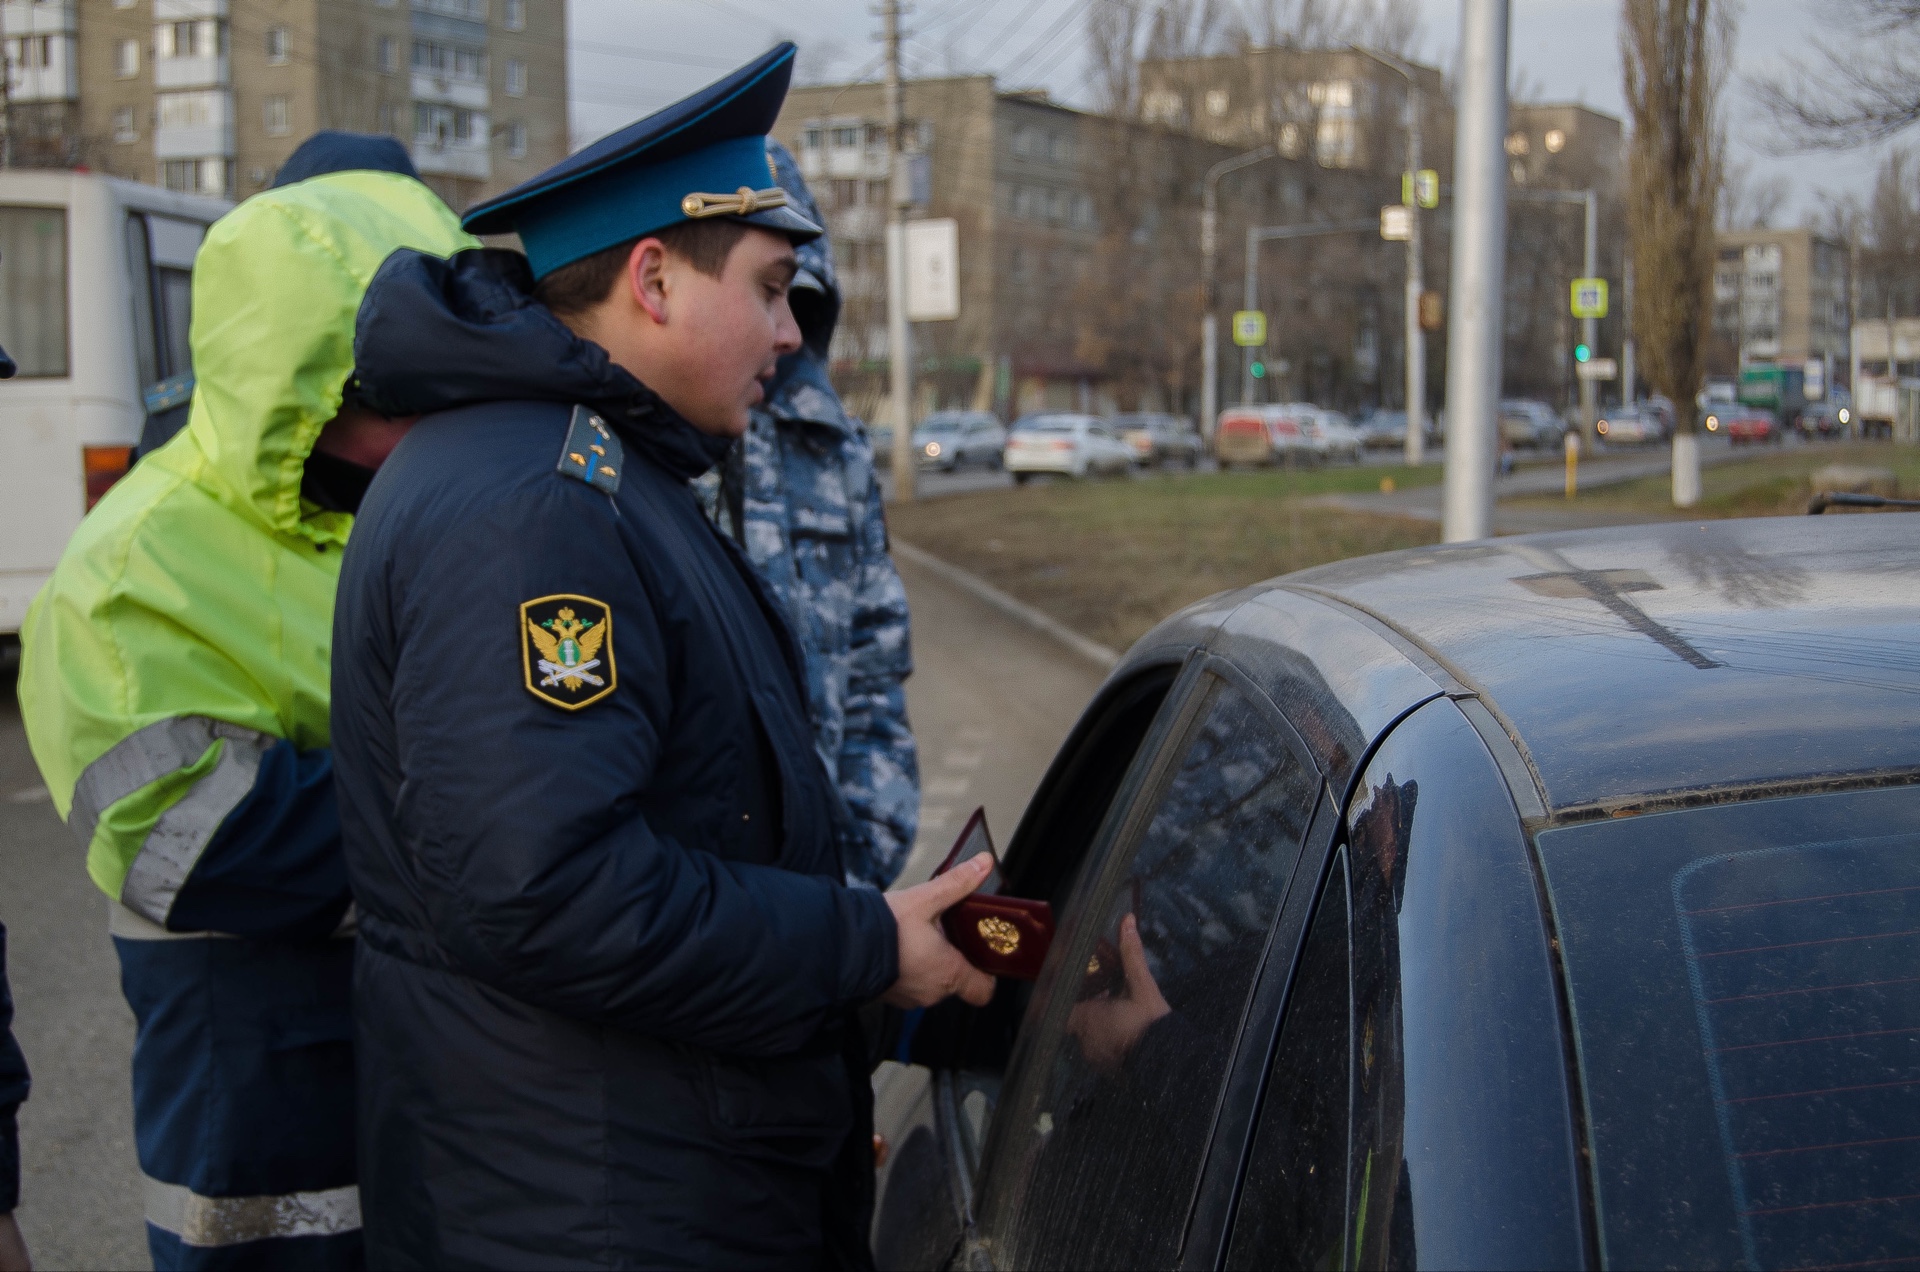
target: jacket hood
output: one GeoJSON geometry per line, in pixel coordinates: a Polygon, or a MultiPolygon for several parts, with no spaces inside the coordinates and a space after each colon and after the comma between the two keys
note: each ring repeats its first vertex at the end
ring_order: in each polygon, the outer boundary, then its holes
{"type": "Polygon", "coordinates": [[[794,247],[799,270],[790,298],[806,344],[825,359],[844,302],[837,283],[827,226],[790,150],[776,138],[767,138],[768,161],[777,185],[789,195],[790,205],[815,224],[823,227],[820,235],[794,247]]]}
{"type": "Polygon", "coordinates": [[[473,244],[441,199],[417,180],[386,172],[350,171],[320,176],[252,197],[212,226],[200,250],[193,273],[190,342],[197,382],[187,432],[209,461],[205,480],[238,509],[278,532],[325,540],[342,538],[350,519],[344,513],[319,513],[303,519],[300,489],[305,462],[323,426],[337,414],[353,364],[354,318],[365,290],[387,255],[404,246],[444,256],[473,244]]]}
{"type": "Polygon", "coordinates": [[[683,479],[704,473],[723,456],[731,440],[701,434],[646,385],[613,361],[602,347],[575,334],[532,295],[533,277],[526,257],[518,252],[484,248],[460,252],[449,259],[418,251],[395,252],[380,268],[361,305],[354,338],[356,396],[385,415],[425,414],[494,401],[539,401],[586,405],[620,427],[622,438],[683,479]]]}

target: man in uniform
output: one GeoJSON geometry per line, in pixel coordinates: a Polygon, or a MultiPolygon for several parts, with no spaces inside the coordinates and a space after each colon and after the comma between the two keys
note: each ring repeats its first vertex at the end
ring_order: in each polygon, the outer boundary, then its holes
{"type": "Polygon", "coordinates": [[[707,518],[690,486],[743,432],[779,357],[800,345],[786,293],[796,268],[792,243],[819,234],[770,182],[764,140],[785,95],[794,49],[785,43],[733,75],[599,143],[466,215],[473,233],[517,232],[527,254],[485,249],[452,258],[396,252],[367,292],[356,337],[357,392],[385,414],[425,413],[370,489],[343,572],[336,622],[334,740],[344,837],[362,932],[355,978],[362,1174],[369,1261],[384,1266],[864,1266],[872,1184],[871,1095],[857,1009],[879,997],[902,1007],[990,996],[993,983],[944,941],[936,915],[980,883],[985,862],[896,894],[845,885],[845,808],[813,745],[800,652],[753,567],[707,518]]]}
{"type": "MultiPolygon", "coordinates": [[[[842,303],[826,234],[795,246],[798,265],[789,301],[801,334],[801,348],[781,358],[763,404],[752,409],[750,428],[718,467],[695,483],[712,519],[740,546],[783,608],[804,654],[815,742],[851,811],[854,836],[845,853],[848,881],[884,889],[899,875],[914,841],[919,805],[918,756],[906,713],[905,681],[912,669],[907,597],[892,561],[872,446],[863,428],[847,414],[828,376],[827,354],[842,303]]],[[[777,183],[794,209],[818,224],[822,219],[789,150],[771,138],[767,148],[777,183]]]]}
{"type": "Polygon", "coordinates": [[[185,429],[147,456],[85,517],[25,619],[20,694],[31,750],[59,810],[86,849],[87,872],[111,900],[109,924],[137,1029],[133,1066],[134,1126],[151,1254],[157,1268],[355,1268],[363,1264],[352,1127],[351,908],[334,801],[328,723],[329,657],[335,584],[360,493],[404,427],[347,399],[354,315],[380,261],[401,245],[444,255],[472,244],[393,139],[322,134],[294,152],[276,188],[251,198],[211,227],[194,266],[191,346],[198,380],[185,429]]]}

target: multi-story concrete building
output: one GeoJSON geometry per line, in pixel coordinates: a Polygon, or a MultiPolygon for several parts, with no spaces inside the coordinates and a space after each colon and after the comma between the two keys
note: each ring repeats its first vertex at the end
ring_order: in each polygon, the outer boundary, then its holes
{"type": "Polygon", "coordinates": [[[1755,366],[1802,368],[1810,362],[1820,361],[1825,384],[1836,384],[1850,363],[1849,255],[1847,246],[1806,229],[1725,231],[1718,234],[1718,260],[1714,284],[1714,338],[1710,346],[1708,373],[1732,378],[1755,366]]]}
{"type": "Polygon", "coordinates": [[[267,187],[294,146],[325,127],[390,134],[407,141],[422,175],[457,209],[518,182],[563,157],[567,150],[565,0],[31,0],[7,0],[0,8],[8,58],[10,134],[33,148],[15,162],[76,165],[182,190],[241,198],[267,187]]]}
{"type": "MultiPolygon", "coordinates": [[[[938,406],[994,407],[1009,415],[1036,409],[1190,407],[1197,388],[1199,178],[1207,166],[1230,151],[1158,128],[1069,109],[1038,93],[1002,92],[988,76],[910,81],[904,88],[910,150],[928,178],[914,216],[951,217],[958,223],[959,318],[914,325],[918,416],[938,406]]],[[[793,149],[830,225],[845,304],[833,352],[837,380],[857,411],[873,417],[886,392],[886,231],[891,169],[880,84],[797,87],[789,95],[775,133],[793,149]]]]}
{"type": "Polygon", "coordinates": [[[79,75],[75,12],[70,4],[7,0],[0,2],[0,56],[4,56],[5,76],[4,116],[0,118],[0,163],[24,166],[67,166],[79,161],[75,141],[79,75]]]}

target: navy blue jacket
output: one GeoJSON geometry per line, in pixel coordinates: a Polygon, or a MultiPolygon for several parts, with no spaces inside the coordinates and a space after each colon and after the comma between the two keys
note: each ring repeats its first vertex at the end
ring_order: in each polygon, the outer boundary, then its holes
{"type": "Polygon", "coordinates": [[[374,1266],[763,1266],[864,1261],[862,1193],[871,1187],[870,1095],[853,1011],[897,978],[897,932],[882,895],[841,883],[845,811],[814,750],[796,648],[750,566],[710,524],[687,484],[725,451],[530,299],[523,257],[477,250],[446,261],[399,252],[379,271],[361,309],[355,356],[361,399],[390,415],[427,411],[367,491],[344,562],[336,609],[332,713],[336,785],[361,934],[355,983],[361,1182],[369,1262],[374,1266]],[[546,647],[529,641],[523,604],[560,596],[605,622],[588,646],[606,686],[560,707],[538,692],[546,647]],[[593,462],[618,473],[598,486],[559,470],[582,445],[580,405],[598,414],[619,441],[593,462]]]}
{"type": "Polygon", "coordinates": [[[17,1107],[28,1097],[29,1075],[23,1056],[11,1032],[13,1006],[6,976],[6,934],[4,926],[0,924],[0,1216],[9,1213],[17,1207],[19,1196],[19,1161],[16,1118],[17,1107]]]}

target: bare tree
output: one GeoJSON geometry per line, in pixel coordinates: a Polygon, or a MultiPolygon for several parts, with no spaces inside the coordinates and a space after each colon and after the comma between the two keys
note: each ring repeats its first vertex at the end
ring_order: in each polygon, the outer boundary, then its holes
{"type": "Polygon", "coordinates": [[[1773,223],[1785,207],[1791,195],[1791,181],[1783,175],[1756,176],[1752,163],[1729,162],[1724,163],[1718,205],[1717,221],[1719,229],[1736,231],[1773,228],[1773,223]]]}
{"type": "Polygon", "coordinates": [[[1280,46],[1315,49],[1340,47],[1355,43],[1405,56],[1411,52],[1420,21],[1415,0],[1245,0],[1245,27],[1249,40],[1257,46],[1280,46]]]}
{"type": "Polygon", "coordinates": [[[1088,49],[1098,108],[1105,114],[1120,117],[1131,117],[1137,112],[1139,92],[1139,66],[1137,50],[1142,28],[1142,0],[1097,0],[1088,17],[1088,49]]]}
{"type": "Polygon", "coordinates": [[[1637,274],[1633,322],[1647,379],[1674,404],[1680,435],[1675,438],[1674,486],[1676,503],[1685,507],[1698,500],[1697,395],[1702,381],[1712,325],[1712,286],[1715,261],[1714,221],[1725,147],[1716,108],[1732,34],[1730,11],[1707,0],[1624,0],[1621,37],[1625,95],[1632,132],[1628,150],[1627,192],[1629,237],[1637,274]]]}
{"type": "Polygon", "coordinates": [[[1845,34],[1813,41],[1810,55],[1790,60],[1786,73],[1753,82],[1751,94],[1782,130],[1773,148],[1780,152],[1821,148],[1848,149],[1884,140],[1920,123],[1920,0],[1825,0],[1823,25],[1845,34]]]}

